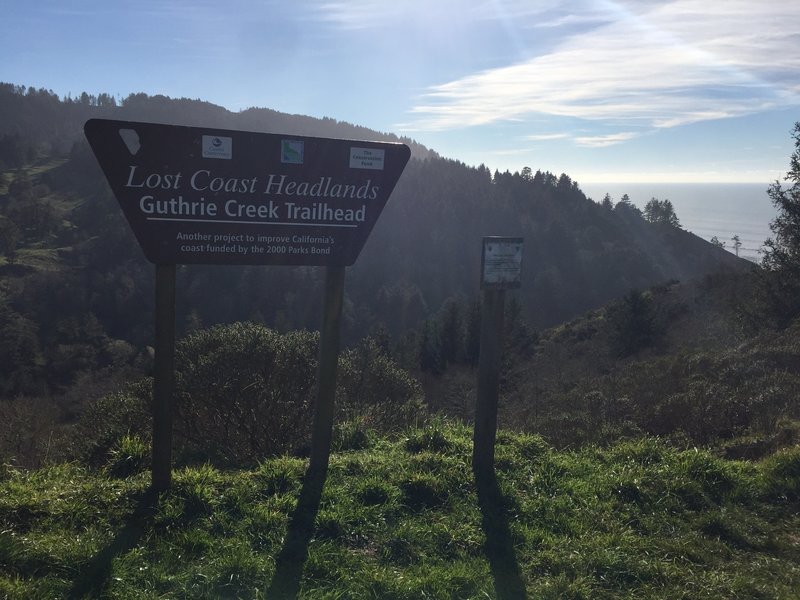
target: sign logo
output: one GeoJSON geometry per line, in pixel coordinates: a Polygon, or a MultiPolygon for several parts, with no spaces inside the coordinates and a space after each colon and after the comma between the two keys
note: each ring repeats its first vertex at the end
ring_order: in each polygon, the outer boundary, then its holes
{"type": "Polygon", "coordinates": [[[282,140],[281,145],[281,162],[285,164],[303,164],[304,160],[304,142],[297,140],[282,140]]]}
{"type": "Polygon", "coordinates": [[[138,152],[141,146],[138,134],[134,129],[123,128],[118,131],[122,139],[131,155],[135,156],[138,152]]]}
{"type": "Polygon", "coordinates": [[[202,154],[203,158],[232,159],[232,137],[202,135],[202,154]]]}
{"type": "Polygon", "coordinates": [[[380,170],[384,170],[384,164],[385,150],[381,149],[368,148],[350,147],[350,168],[380,170]]]}

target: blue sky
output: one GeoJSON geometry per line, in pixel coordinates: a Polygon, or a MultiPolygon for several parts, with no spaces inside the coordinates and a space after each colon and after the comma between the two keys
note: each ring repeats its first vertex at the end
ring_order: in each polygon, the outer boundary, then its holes
{"type": "Polygon", "coordinates": [[[608,0],[489,0],[481,3],[462,0],[291,0],[251,2],[243,0],[102,1],[88,0],[0,0],[4,34],[0,39],[0,81],[51,89],[60,95],[105,92],[122,97],[134,92],[203,99],[235,111],[254,106],[319,117],[325,116],[411,137],[448,157],[501,170],[528,167],[569,175],[580,182],[770,182],[784,175],[793,146],[788,132],[800,117],[800,2],[719,0],[612,1],[608,0]]]}

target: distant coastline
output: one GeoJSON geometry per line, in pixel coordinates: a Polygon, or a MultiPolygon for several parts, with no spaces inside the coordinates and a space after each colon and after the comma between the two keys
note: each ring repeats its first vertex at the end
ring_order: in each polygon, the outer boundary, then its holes
{"type": "Polygon", "coordinates": [[[740,256],[756,261],[760,260],[759,251],[770,234],[769,225],[776,213],[766,192],[769,183],[734,183],[730,184],[712,183],[590,183],[579,184],[586,196],[599,203],[608,192],[615,204],[626,192],[633,204],[642,209],[653,196],[661,200],[669,199],[672,203],[683,228],[706,240],[716,236],[733,253],[731,237],[737,234],[743,244],[739,251],[740,256]]]}

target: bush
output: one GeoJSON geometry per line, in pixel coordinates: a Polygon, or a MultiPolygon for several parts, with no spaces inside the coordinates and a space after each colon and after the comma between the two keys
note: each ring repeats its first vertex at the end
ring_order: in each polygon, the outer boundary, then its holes
{"type": "Polygon", "coordinates": [[[27,468],[37,468],[59,458],[58,451],[53,448],[52,442],[58,440],[58,429],[59,411],[49,399],[19,397],[14,399],[0,400],[0,463],[7,461],[15,466],[27,468]]]}
{"type": "Polygon", "coordinates": [[[345,352],[340,359],[339,365],[337,395],[337,419],[342,420],[362,420],[364,426],[381,432],[398,431],[416,422],[424,411],[423,394],[421,386],[408,372],[402,369],[389,357],[383,353],[373,338],[365,338],[356,349],[345,352]]]}
{"type": "MultiPolygon", "coordinates": [[[[237,465],[253,464],[263,457],[302,453],[308,446],[316,390],[318,334],[302,331],[280,334],[261,325],[250,323],[235,323],[193,333],[178,344],[176,352],[177,430],[188,446],[184,449],[196,458],[237,465]]],[[[336,404],[336,419],[341,422],[359,423],[358,430],[375,429],[385,431],[403,426],[419,414],[422,394],[420,384],[382,353],[373,340],[367,339],[357,349],[344,352],[340,355],[336,404]]],[[[368,444],[368,439],[339,439],[342,448],[368,444]]]]}
{"type": "Polygon", "coordinates": [[[179,342],[176,349],[176,427],[192,453],[198,457],[230,464],[252,464],[259,458],[299,450],[307,441],[311,420],[316,378],[318,334],[308,332],[291,332],[283,335],[254,323],[234,323],[196,332],[179,342]]]}
{"type": "MultiPolygon", "coordinates": [[[[255,465],[261,458],[285,454],[302,454],[308,446],[316,390],[318,334],[303,331],[280,334],[255,323],[234,323],[196,332],[176,344],[175,447],[179,462],[212,462],[227,465],[255,465]]],[[[335,431],[334,448],[355,450],[369,447],[371,430],[386,431],[401,428],[418,417],[423,405],[420,384],[379,351],[374,341],[367,339],[358,349],[344,352],[340,358],[336,404],[338,421],[344,424],[335,431]]],[[[89,404],[67,440],[67,455],[93,467],[106,466],[112,474],[124,476],[141,470],[151,438],[152,379],[145,379],[89,404]]]]}

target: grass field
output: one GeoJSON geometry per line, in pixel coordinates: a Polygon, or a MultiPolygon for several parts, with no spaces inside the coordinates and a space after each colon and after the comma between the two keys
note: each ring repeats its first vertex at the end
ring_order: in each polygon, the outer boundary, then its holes
{"type": "Polygon", "coordinates": [[[147,491],[146,444],[128,438],[105,470],[92,472],[71,463],[25,473],[7,466],[0,473],[0,598],[106,597],[111,598],[395,598],[729,598],[790,599],[800,597],[800,446],[755,463],[726,461],[700,450],[677,451],[651,438],[577,451],[553,451],[538,437],[499,432],[495,479],[476,484],[470,468],[470,430],[460,425],[435,422],[391,441],[354,431],[340,438],[340,446],[363,449],[334,452],[320,504],[300,503],[306,461],[294,458],[269,459],[250,471],[221,471],[207,465],[175,469],[173,489],[156,501],[147,491]]]}

